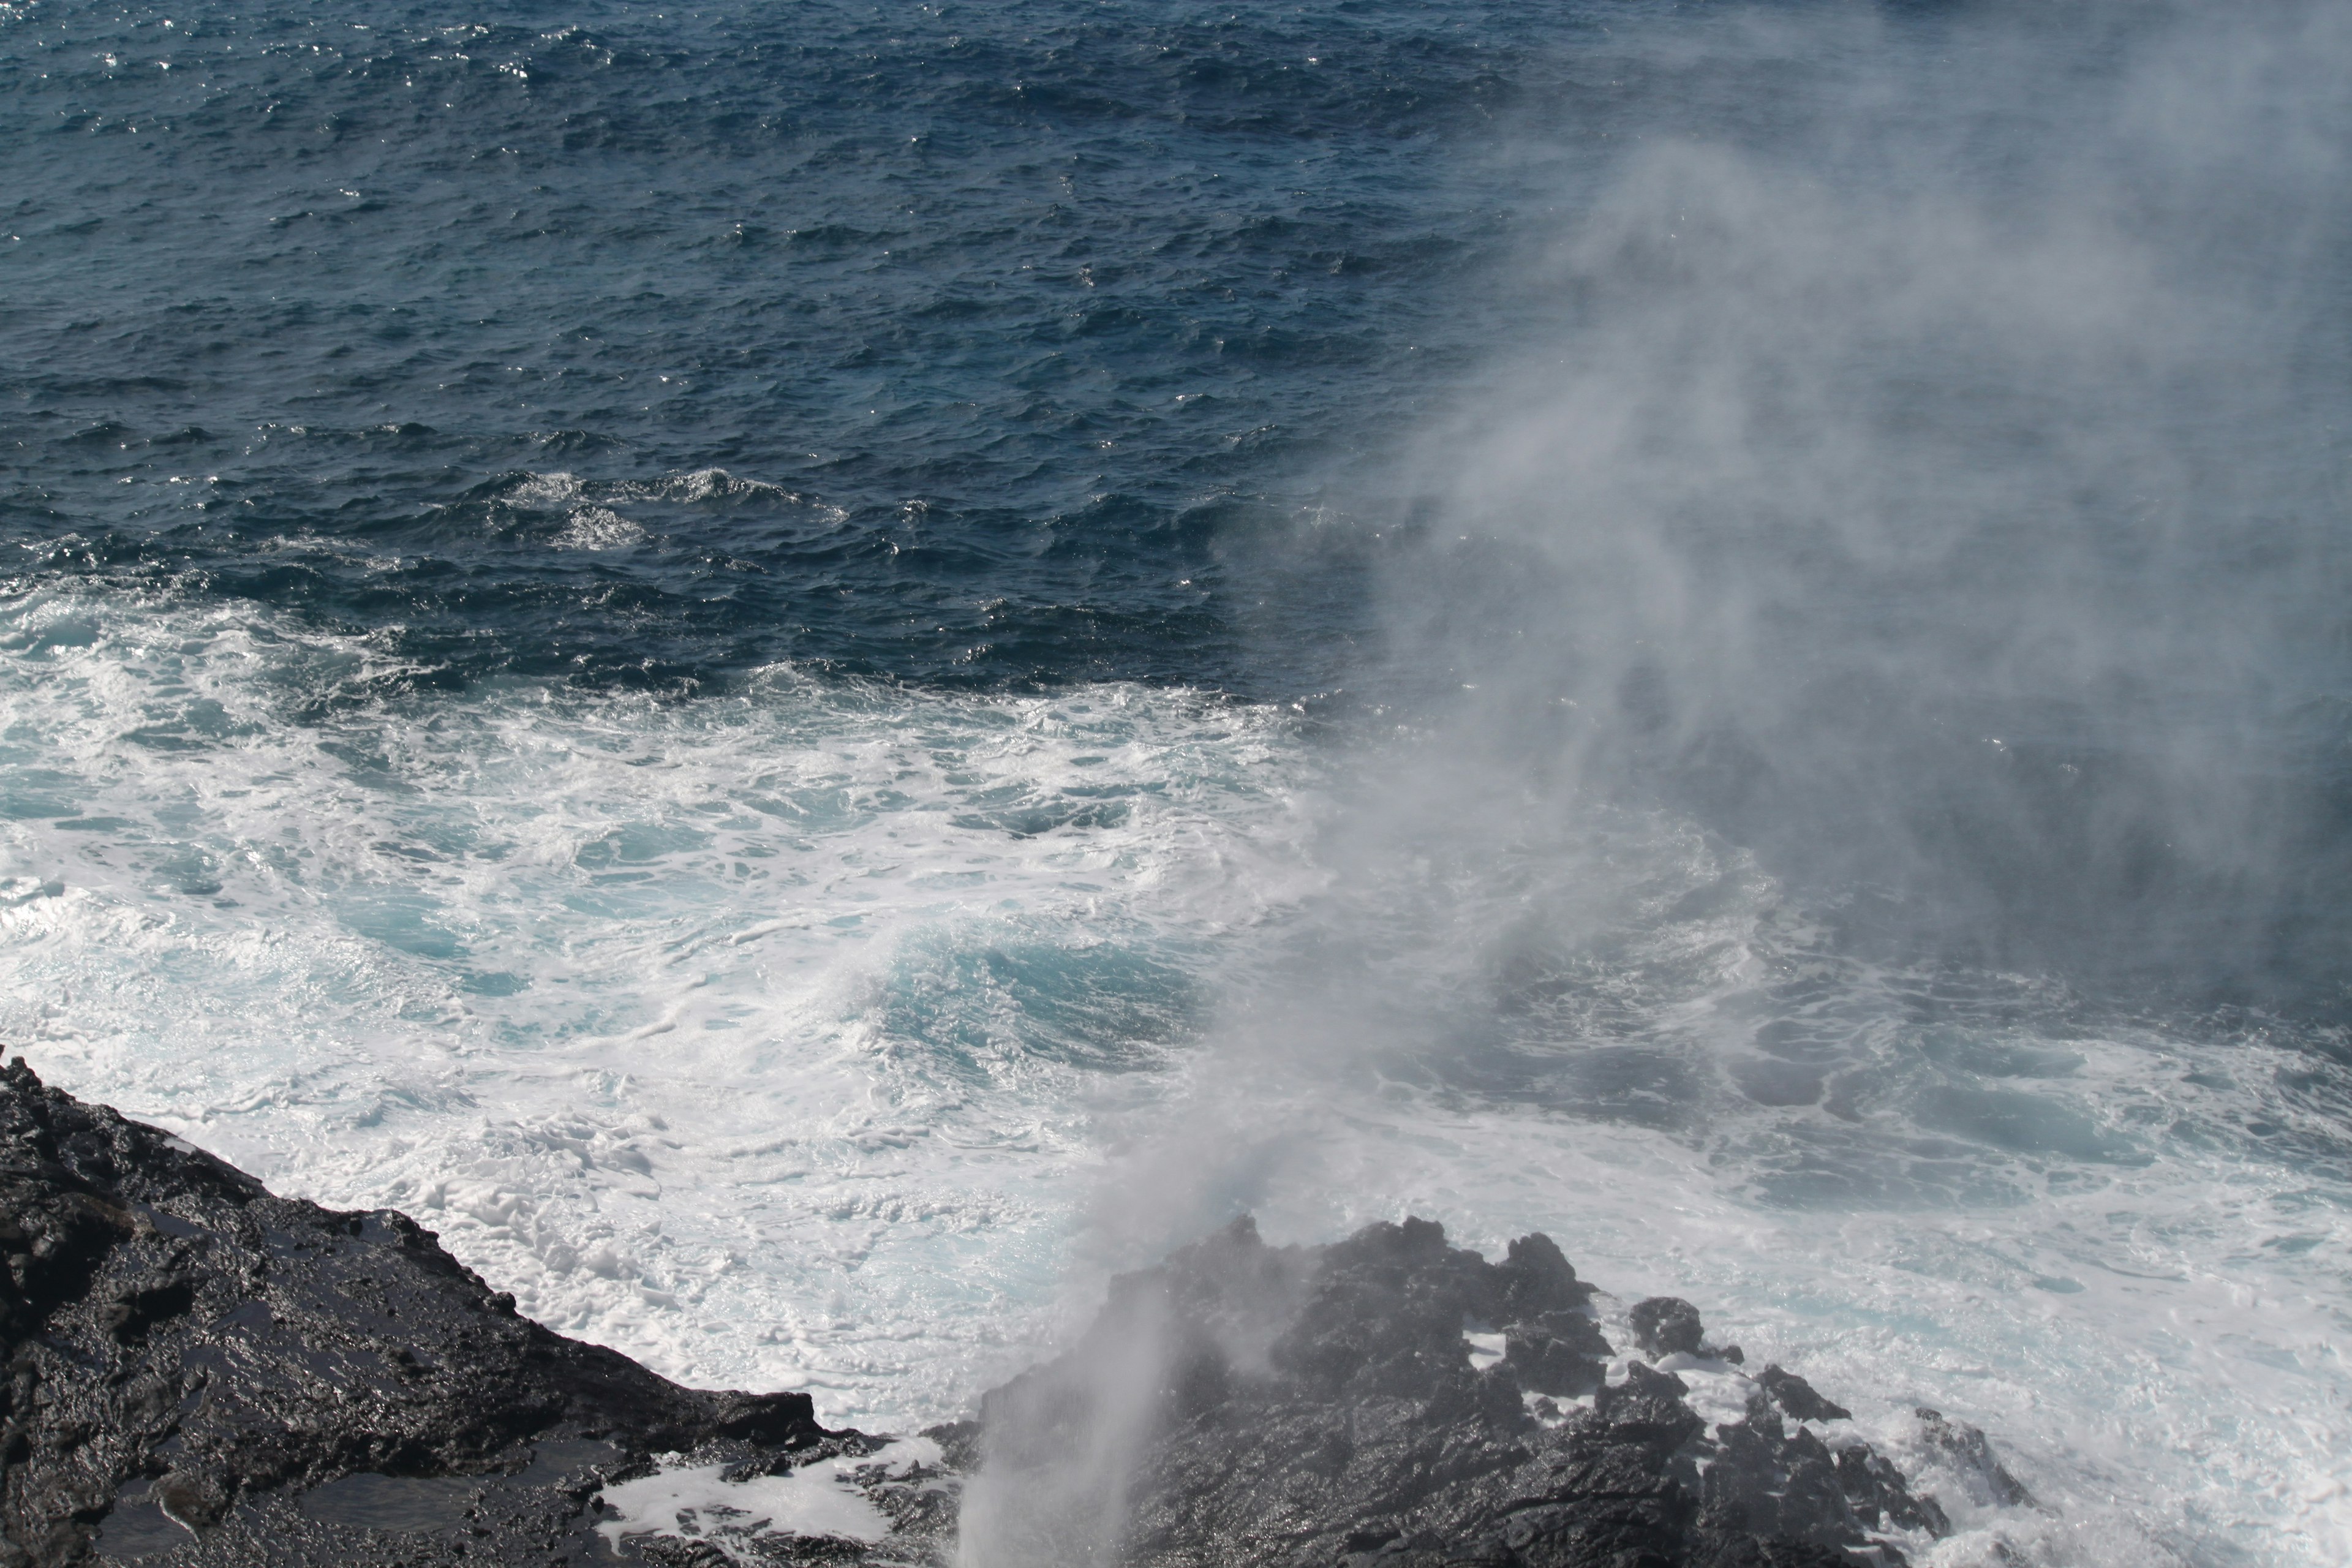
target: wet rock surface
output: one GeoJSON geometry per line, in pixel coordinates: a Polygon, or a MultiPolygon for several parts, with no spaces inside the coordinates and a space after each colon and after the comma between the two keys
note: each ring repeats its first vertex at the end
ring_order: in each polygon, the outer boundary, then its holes
{"type": "MultiPolygon", "coordinates": [[[[1707,1342],[1696,1308],[1670,1297],[1637,1304],[1619,1355],[1568,1258],[1544,1236],[1521,1237],[1498,1263],[1450,1246],[1435,1224],[1376,1225],[1327,1247],[1266,1247],[1246,1219],[1114,1286],[1104,1311],[1073,1350],[984,1396],[980,1417],[898,1442],[819,1426],[805,1394],[695,1391],[529,1321],[406,1217],[293,1202],[165,1133],[44,1087],[20,1060],[0,1074],[0,1568],[117,1562],[175,1568],[254,1564],[881,1563],[1047,1568],[1055,1563],[1536,1568],[1833,1568],[1904,1563],[1903,1548],[1948,1532],[1946,1511],[1855,1433],[1845,1410],[1779,1365],[1750,1378],[1707,1342]]],[[[1922,1409],[1920,1444],[1979,1507],[2032,1505],[1978,1430],[1922,1409]]]]}

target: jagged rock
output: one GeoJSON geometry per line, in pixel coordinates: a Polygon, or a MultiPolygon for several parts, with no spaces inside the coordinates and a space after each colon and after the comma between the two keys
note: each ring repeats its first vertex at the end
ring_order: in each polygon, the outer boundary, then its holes
{"type": "Polygon", "coordinates": [[[1630,1310],[1629,1320],[1638,1346],[1651,1355],[1661,1356],[1675,1353],[1698,1354],[1705,1336],[1700,1314],[1690,1302],[1677,1298],[1661,1297],[1643,1300],[1630,1310]]]}
{"type": "Polygon", "coordinates": [[[1983,1431],[1968,1424],[1950,1420],[1933,1409],[1920,1406],[1914,1413],[1922,1424],[1922,1436],[1928,1445],[1943,1453],[1958,1470],[1975,1483],[1982,1500],[2002,1507],[2039,1507],[2030,1491],[1999,1463],[1983,1431]]]}
{"type": "MultiPolygon", "coordinates": [[[[1613,1384],[1600,1375],[1612,1352],[1588,1306],[1591,1294],[1548,1237],[1523,1237],[1500,1265],[1448,1246],[1439,1226],[1420,1220],[1372,1226],[1326,1248],[1268,1247],[1245,1219],[1153,1269],[1117,1280],[1102,1315],[1071,1352],[992,1394],[982,1407],[982,1468],[964,1521],[967,1556],[986,1568],[1116,1561],[1144,1568],[1435,1568],[1439,1564],[1509,1568],[1892,1568],[1905,1560],[1885,1531],[1946,1531],[1933,1500],[1913,1498],[1894,1465],[1846,1434],[1839,1449],[1784,1420],[1780,1396],[1816,1411],[1833,1408],[1792,1374],[1752,1382],[1746,1418],[1713,1431],[1690,1405],[1684,1378],[1634,1360],[1613,1384]],[[1547,1387],[1555,1355],[1574,1361],[1586,1399],[1562,1404],[1547,1387]],[[1498,1331],[1507,1343],[1554,1347],[1474,1365],[1472,1349],[1498,1331]]],[[[1696,1310],[1662,1298],[1646,1320],[1652,1354],[1690,1353],[1704,1342],[1696,1310]]]]}
{"type": "Polygon", "coordinates": [[[1820,1395],[1804,1379],[1769,1363],[1758,1379],[1763,1389],[1788,1416],[1801,1421],[1851,1420],[1852,1412],[1820,1395]]]}
{"type": "Polygon", "coordinates": [[[1705,1344],[1701,1316],[1691,1303],[1679,1298],[1661,1297],[1643,1300],[1629,1310],[1629,1321],[1638,1347],[1650,1355],[1660,1357],[1681,1353],[1744,1364],[1744,1352],[1737,1343],[1717,1347],[1705,1344]]]}
{"type": "Polygon", "coordinates": [[[1938,1539],[1949,1533],[1950,1524],[1936,1497],[1911,1493],[1901,1472],[1885,1458],[1862,1445],[1841,1448],[1837,1456],[1840,1486],[1857,1516],[1872,1531],[1886,1528],[1923,1531],[1938,1539]]]}
{"type": "MultiPolygon", "coordinates": [[[[594,1531],[599,1487],[654,1470],[653,1457],[674,1451],[750,1476],[875,1450],[879,1440],[820,1426],[806,1394],[709,1393],[674,1385],[614,1352],[568,1340],[515,1315],[513,1300],[463,1268],[412,1221],[394,1212],[341,1213],[273,1196],[251,1178],[163,1133],[45,1087],[20,1059],[0,1076],[0,1565],[33,1568],[132,1558],[143,1565],[590,1563],[613,1554],[594,1531]]],[[[886,1510],[904,1527],[897,1558],[919,1560],[952,1530],[951,1511],[897,1500],[886,1510]]],[[[773,1561],[856,1558],[845,1543],[768,1542],[760,1550],[773,1561]]],[[[645,1559],[685,1561],[691,1542],[654,1541],[645,1559]]]]}
{"type": "MultiPolygon", "coordinates": [[[[907,1563],[1027,1568],[1116,1561],[1138,1568],[1893,1568],[1903,1560],[1885,1531],[1946,1532],[1942,1510],[1847,1429],[1827,1440],[1802,1425],[1847,1414],[1778,1366],[1749,1381],[1745,1418],[1709,1429],[1676,1373],[1615,1357],[1570,1261],[1542,1235],[1518,1239],[1498,1264],[1450,1246],[1433,1223],[1377,1224],[1327,1247],[1267,1247],[1246,1219],[1114,1286],[1099,1319],[1071,1352],[984,1396],[979,1421],[935,1428],[908,1446],[818,1426],[806,1395],[693,1391],[531,1322],[396,1212],[341,1213],[274,1196],[249,1177],[163,1133],[44,1087],[20,1060],[0,1076],[0,1568],[64,1568],[97,1558],[167,1568],[593,1563],[614,1556],[659,1564],[907,1563]],[[871,1539],[787,1536],[740,1501],[776,1485],[845,1486],[870,1505],[871,1539]],[[617,1507],[681,1532],[605,1538],[617,1507]]],[[[1696,1377],[1731,1378],[1688,1303],[1661,1297],[1635,1310],[1644,1348],[1696,1377]]],[[[1977,1429],[1921,1411],[1927,1444],[1990,1501],[2031,1502],[1977,1429]]]]}

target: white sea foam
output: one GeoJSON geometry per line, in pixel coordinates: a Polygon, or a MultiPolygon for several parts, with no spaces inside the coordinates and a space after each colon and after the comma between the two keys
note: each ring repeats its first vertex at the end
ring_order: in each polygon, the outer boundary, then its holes
{"type": "MultiPolygon", "coordinates": [[[[1455,1241],[1496,1254],[1509,1236],[1535,1227],[1552,1234],[1584,1275],[1622,1293],[1599,1302],[1612,1343],[1631,1345],[1622,1308],[1648,1293],[1675,1293],[1702,1304],[1711,1338],[1740,1342],[1751,1367],[1777,1361],[1856,1412],[1855,1429],[1893,1454],[1945,1500],[1961,1531],[1914,1559],[1944,1565],[1996,1562],[1996,1541],[2048,1564],[2342,1562],[2352,1538],[2346,1492],[2352,1416],[2344,1366],[2342,1194],[2321,1197],[2310,1173],[2227,1156],[2129,1166],[2095,1184],[2056,1184],[2030,1205],[1806,1210],[1757,1203],[1738,1136],[1679,1141],[1640,1127],[1595,1121],[1565,1130],[1556,1115],[1415,1094],[1336,1094],[1328,1077],[1310,1087],[1203,1069],[1192,1075],[1192,1117],[1240,1150],[1279,1149],[1219,1196],[1253,1205],[1269,1240],[1327,1237],[1408,1210],[1444,1222],[1455,1241]],[[1939,1469],[1911,1411],[1923,1405],[1982,1426],[2052,1512],[1996,1509],[1939,1469]],[[2264,1245],[2288,1227],[2321,1244],[2292,1254],[2264,1245]]],[[[2109,1089],[2128,1099],[2176,1090],[2153,1062],[2118,1048],[2109,1089]]],[[[1734,1418],[1729,1384],[1699,1390],[1711,1420],[1734,1418]]],[[[1133,1175],[1168,1201],[1169,1166],[1139,1163],[1133,1175]]]]}
{"type": "Polygon", "coordinates": [[[1204,960],[1296,890],[1303,772],[1279,715],[1183,693],[1105,686],[1048,699],[938,697],[767,670],[732,698],[686,705],[518,685],[459,702],[370,707],[296,726],[284,710],[333,683],[364,684],[384,661],[370,641],[312,636],[231,611],[153,613],[45,597],[13,606],[20,652],[2,664],[9,819],[0,826],[0,926],[9,945],[0,1027],[60,1082],[162,1123],[294,1191],[341,1205],[404,1206],[538,1318],[699,1383],[810,1388],[831,1419],[909,1420],[1021,1359],[1025,1304],[1048,1295],[1096,1151],[1090,1120],[1148,1079],[1200,1024],[1204,960]]]}
{"type": "Polygon", "coordinates": [[[748,1542],[767,1535],[830,1538],[863,1543],[880,1542],[889,1533],[890,1521],[856,1484],[857,1478],[903,1478],[941,1460],[938,1445],[919,1436],[892,1444],[867,1457],[823,1459],[783,1475],[727,1479],[724,1465],[688,1466],[674,1460],[650,1475],[604,1488],[601,1499],[613,1516],[596,1527],[617,1554],[628,1538],[661,1534],[704,1542],[734,1562],[758,1562],[748,1542]]]}
{"type": "Polygon", "coordinates": [[[1452,822],[1385,836],[1375,826],[1299,918],[1312,941],[1279,944],[1211,1043],[1181,1064],[1182,1089],[1112,1128],[1130,1140],[1107,1177],[1100,1272],[1126,1267],[1244,1206],[1271,1241],[1320,1239],[1409,1211],[1494,1257],[1513,1235],[1544,1229],[1593,1283],[1610,1342],[1631,1346],[1623,1308],[1653,1293],[1698,1303],[1714,1343],[1739,1342],[1753,1367],[1778,1361],[1855,1412],[1856,1429],[1930,1477],[1961,1531],[1917,1558],[1945,1565],[1994,1561],[1998,1542],[2041,1563],[2334,1563],[2352,1555],[2352,1379],[2344,1362],[2352,1279],[2352,1139],[2330,1110],[2328,1043],[2274,1024],[2223,1028],[2206,1018],[2101,1017],[2043,979],[1939,969],[1906,971],[1841,956],[1746,857],[1684,824],[1589,808],[1552,826],[1483,801],[1466,783],[1452,822]],[[1937,1470],[1912,1412],[1922,1405],[1984,1427],[2051,1512],[1993,1508],[1937,1470]],[[1811,1074],[1810,1095],[1751,1076],[1758,1063],[1811,1074]]]}
{"type": "Polygon", "coordinates": [[[585,550],[594,552],[621,548],[641,542],[645,536],[643,528],[603,506],[582,507],[571,512],[567,527],[551,542],[560,548],[585,550]]]}
{"type": "Polygon", "coordinates": [[[1932,1476],[1914,1405],[1983,1426],[2049,1511],[1997,1509],[1938,1481],[1961,1532],[1914,1558],[1949,1568],[2010,1549],[2045,1563],[2335,1563],[2352,1556],[2352,1383],[2343,1363],[2352,1244],[2343,1132],[2308,1096],[2309,1042],[2143,1019],[2088,1026],[2037,981],[1911,974],[1837,957],[1749,859],[1684,823],[1591,809],[1539,832],[1465,791],[1453,825],[1385,835],[1361,805],[1335,837],[1330,768],[1275,712],[1177,692],[1100,686],[1047,698],[944,696],[769,670],[730,696],[679,702],[519,683],[453,699],[293,710],[391,672],[381,647],[226,609],[159,609],[47,595],[14,601],[0,626],[0,1032],[47,1074],[324,1202],[408,1208],[536,1317],[700,1384],[809,1389],[825,1417],[900,1428],[949,1415],[1098,1301],[1101,1279],[1250,1206],[1271,1240],[1317,1240],[1413,1211],[1490,1252],[1528,1228],[1553,1234],[1612,1313],[1647,1293],[1685,1295],[1754,1366],[1777,1360],[1855,1411],[1853,1429],[1932,1476]],[[1818,1075],[1820,1093],[1742,1093],[1759,1065],[1818,1075]]]}

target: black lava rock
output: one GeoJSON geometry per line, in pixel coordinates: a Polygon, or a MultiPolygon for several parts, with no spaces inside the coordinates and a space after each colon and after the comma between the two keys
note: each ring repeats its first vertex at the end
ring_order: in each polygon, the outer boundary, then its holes
{"type": "Polygon", "coordinates": [[[1704,1333],[1700,1314],[1690,1302],[1677,1298],[1662,1297],[1644,1300],[1632,1308],[1628,1317],[1639,1348],[1654,1357],[1680,1353],[1699,1353],[1704,1333]]]}
{"type": "Polygon", "coordinates": [[[1644,1300],[1630,1310],[1629,1317],[1637,1346],[1646,1353],[1661,1357],[1681,1352],[1737,1364],[1744,1364],[1744,1352],[1739,1345],[1711,1346],[1705,1343],[1703,1325],[1696,1307],[1678,1298],[1659,1297],[1644,1300]]]}
{"type": "Polygon", "coordinates": [[[1851,1419],[1852,1412],[1820,1395],[1804,1379],[1769,1363],[1758,1379],[1766,1394],[1788,1416],[1801,1421],[1828,1421],[1851,1419]]]}
{"type": "Polygon", "coordinates": [[[1967,1478],[1979,1500],[2002,1507],[2039,1507],[2030,1491],[1996,1460],[1985,1434],[1972,1426],[1947,1418],[1935,1409],[1921,1407],[1915,1410],[1927,1444],[1940,1450],[1948,1461],[1967,1478]]]}
{"type": "MultiPolygon", "coordinates": [[[[341,1213],[287,1199],[175,1139],[43,1086],[20,1059],[0,1080],[0,1568],[131,1560],[152,1568],[589,1564],[613,1559],[606,1491],[681,1462],[728,1481],[785,1476],[817,1462],[871,1504],[878,1542],[768,1533],[753,1513],[695,1515],[679,1535],[625,1537],[620,1556],[652,1564],[947,1563],[962,1542],[981,1563],[1028,1568],[1114,1561],[1135,1567],[1839,1568],[1903,1562],[1885,1531],[1947,1532],[1943,1510],[1849,1431],[1826,1439],[1802,1425],[1846,1414],[1776,1366],[1745,1386],[1745,1418],[1710,1428],[1675,1373],[1615,1359],[1574,1268],[1546,1237],[1524,1237],[1492,1264],[1421,1220],[1373,1226],[1327,1247],[1267,1247],[1246,1219],[1114,1286],[1102,1314],[1073,1350],[984,1396],[980,1420],[931,1429],[926,1462],[880,1457],[883,1439],[821,1427],[805,1394],[694,1391],[535,1324],[396,1212],[341,1213]]],[[[2031,1503],[1977,1429],[1921,1411],[1927,1443],[1982,1502],[2031,1503]]],[[[1638,1336],[1653,1356],[1702,1350],[1700,1321],[1687,1302],[1658,1298],[1634,1310],[1638,1336]]]]}
{"type": "MultiPolygon", "coordinates": [[[[153,1568],[275,1564],[543,1564],[610,1560],[593,1501],[602,1485],[652,1471],[654,1456],[674,1452],[759,1475],[876,1449],[878,1440],[819,1426],[807,1394],[711,1393],[674,1385],[614,1352],[565,1339],[525,1319],[411,1221],[394,1212],[341,1213],[273,1196],[253,1179],[165,1134],[43,1086],[21,1059],[0,1074],[0,1566],[26,1568],[131,1559],[153,1568]]],[[[901,1529],[891,1560],[925,1560],[952,1529],[952,1492],[877,1477],[869,1496],[901,1529]]],[[[766,1541],[760,1551],[775,1562],[856,1560],[851,1542],[766,1541]]],[[[629,1550],[642,1561],[691,1561],[709,1545],[658,1538],[629,1550]]]]}
{"type": "MultiPolygon", "coordinates": [[[[1894,1465],[1848,1435],[1837,1449],[1801,1426],[1791,1430],[1764,1382],[1750,1382],[1746,1418],[1713,1430],[1689,1405],[1685,1379],[1635,1360],[1614,1384],[1601,1375],[1612,1352],[1587,1304],[1591,1294],[1548,1237],[1524,1237],[1500,1265],[1447,1245],[1437,1225],[1376,1225],[1326,1248],[1268,1247],[1246,1219],[1149,1271],[1117,1280],[1104,1312],[1071,1352],[992,1393],[982,1406],[982,1468],[964,1526],[982,1562],[1031,1564],[1116,1561],[1139,1567],[1435,1568],[1440,1564],[1510,1568],[1840,1568],[1904,1562],[1885,1531],[1947,1531],[1933,1500],[1913,1498],[1894,1465]]],[[[1703,1338],[1696,1310],[1664,1299],[1646,1305],[1653,1353],[1696,1347],[1703,1338]]],[[[1784,1373],[1777,1386],[1799,1405],[1811,1390],[1784,1373]]]]}

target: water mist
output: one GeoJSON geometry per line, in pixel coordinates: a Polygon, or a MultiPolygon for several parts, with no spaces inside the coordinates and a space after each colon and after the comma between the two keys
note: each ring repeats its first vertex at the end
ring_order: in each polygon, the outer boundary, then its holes
{"type": "MultiPolygon", "coordinates": [[[[1981,1516],[1938,1563],[2008,1550],[2044,1563],[2316,1561],[2348,1537],[2324,1479],[2344,1423],[2259,1435],[2250,1377],[2292,1402],[2309,1375],[2343,1393],[2341,1358],[2284,1352],[2340,1335],[2343,1107],[2347,542],[2347,297],[2336,261],[2351,226],[2352,21],[2329,6],[2221,16],[2189,7],[1986,8],[1628,18],[1591,65],[1594,99],[1533,109],[1517,155],[1565,214],[1492,289],[1517,344],[1397,464],[1332,481],[1383,571],[1387,664],[1360,686],[1306,914],[1243,962],[1182,1106],[1133,1119],[1096,1218],[1100,1258],[1135,1262],[1244,1208],[1285,1240],[1418,1212],[1488,1247],[1532,1224],[1628,1296],[1671,1286],[1738,1306],[1754,1335],[1875,1384],[1877,1428],[1899,1442],[1907,1402],[1960,1404],[2022,1445],[2058,1506],[2038,1523],[1981,1516]],[[2116,1409],[2057,1408],[2121,1378],[2137,1391],[2116,1409]],[[2194,1258],[2217,1233],[2247,1272],[2194,1258]]],[[[1170,1388],[1164,1352],[1145,1334],[1131,1359],[1096,1352],[1118,1435],[1063,1476],[1100,1504],[1078,1562],[1116,1560],[1118,1507],[1150,1447],[1133,1391],[1170,1388]]],[[[967,1560],[987,1564],[1022,1494],[982,1480],[967,1560]]]]}

